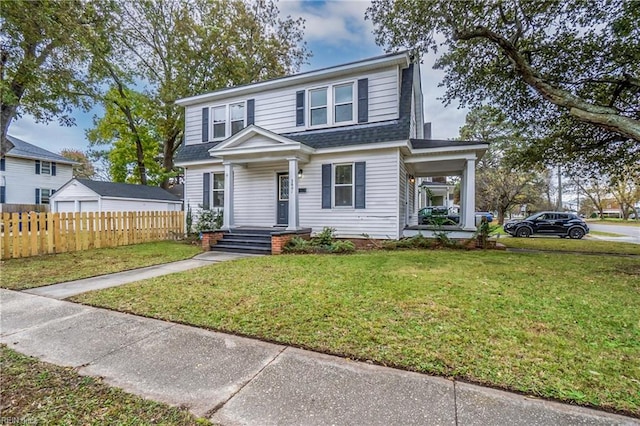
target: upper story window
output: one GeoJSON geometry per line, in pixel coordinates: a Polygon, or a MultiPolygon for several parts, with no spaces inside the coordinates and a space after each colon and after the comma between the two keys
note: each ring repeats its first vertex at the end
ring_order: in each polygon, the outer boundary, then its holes
{"type": "Polygon", "coordinates": [[[355,113],[354,102],[354,82],[331,85],[327,87],[309,89],[309,127],[326,125],[343,124],[351,123],[355,121],[354,117],[355,113]]]}
{"type": "Polygon", "coordinates": [[[51,175],[51,162],[45,161],[41,161],[41,163],[40,174],[47,175],[51,175]]]}
{"type": "Polygon", "coordinates": [[[334,87],[334,120],[336,123],[341,122],[348,122],[353,121],[353,84],[350,83],[337,86],[334,87]]]}
{"type": "Polygon", "coordinates": [[[230,107],[231,131],[231,136],[237,133],[245,127],[245,107],[244,103],[239,103],[235,104],[231,104],[230,107]]]}
{"type": "MultiPolygon", "coordinates": [[[[246,111],[245,102],[241,102],[225,105],[215,106],[210,108],[211,112],[211,121],[212,123],[210,128],[212,131],[212,140],[217,140],[224,139],[237,133],[246,127],[246,111]]],[[[206,122],[202,125],[206,127],[206,122]]]]}
{"type": "Polygon", "coordinates": [[[322,125],[326,125],[328,113],[327,112],[327,88],[320,88],[316,89],[310,90],[310,122],[311,126],[322,125]]]}
{"type": "Polygon", "coordinates": [[[213,122],[213,139],[226,138],[226,106],[212,108],[213,122]]]}

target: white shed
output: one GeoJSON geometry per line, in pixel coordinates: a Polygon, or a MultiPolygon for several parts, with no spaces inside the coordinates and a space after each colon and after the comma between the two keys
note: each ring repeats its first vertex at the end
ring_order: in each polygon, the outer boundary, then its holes
{"type": "Polygon", "coordinates": [[[182,200],[176,196],[159,187],[121,183],[94,181],[86,179],[72,179],[60,188],[50,199],[52,212],[108,212],[131,211],[182,211],[182,200]]]}

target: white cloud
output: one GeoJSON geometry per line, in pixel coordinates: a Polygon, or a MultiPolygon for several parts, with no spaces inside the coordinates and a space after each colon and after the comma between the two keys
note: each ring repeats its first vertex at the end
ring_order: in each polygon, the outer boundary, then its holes
{"type": "Polygon", "coordinates": [[[356,45],[361,42],[371,42],[373,38],[372,34],[373,26],[371,21],[364,19],[366,9],[370,6],[370,1],[360,1],[356,0],[348,1],[308,2],[301,0],[287,0],[279,3],[279,8],[283,16],[301,17],[305,19],[305,38],[308,43],[319,41],[328,44],[340,45],[344,43],[352,43],[356,45]]]}

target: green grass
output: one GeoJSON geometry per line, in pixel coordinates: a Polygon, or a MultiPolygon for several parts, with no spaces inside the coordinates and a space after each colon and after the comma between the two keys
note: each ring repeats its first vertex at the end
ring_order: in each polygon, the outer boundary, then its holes
{"type": "Polygon", "coordinates": [[[112,248],[96,249],[76,252],[8,260],[1,262],[2,278],[0,287],[17,290],[32,288],[62,282],[90,277],[190,258],[201,252],[200,247],[177,242],[162,241],[112,248]]]}
{"type": "Polygon", "coordinates": [[[609,218],[607,219],[586,219],[587,223],[591,224],[591,223],[607,225],[618,225],[629,226],[640,227],[640,221],[633,219],[626,220],[615,218],[609,218]]]}
{"type": "Polygon", "coordinates": [[[20,354],[0,345],[0,360],[2,367],[2,385],[0,389],[3,421],[19,424],[75,424],[94,425],[109,424],[128,425],[151,424],[178,425],[202,425],[211,423],[203,419],[198,419],[183,409],[179,409],[131,395],[117,388],[110,387],[102,383],[100,379],[78,375],[74,369],[55,366],[20,354]]]}
{"type": "Polygon", "coordinates": [[[498,241],[509,248],[513,248],[541,250],[598,253],[610,253],[621,254],[640,255],[640,244],[626,243],[621,242],[586,239],[574,240],[567,238],[563,239],[558,237],[537,237],[525,238],[501,237],[498,241]]]}
{"type": "Polygon", "coordinates": [[[625,235],[616,233],[607,232],[590,230],[589,235],[601,236],[608,237],[625,237],[625,235]]]}
{"type": "Polygon", "coordinates": [[[462,379],[534,395],[640,415],[640,324],[638,314],[640,303],[640,263],[636,258],[559,254],[436,250],[422,251],[368,252],[348,256],[312,255],[265,257],[239,260],[74,297],[75,301],[268,340],[421,372],[462,379]]]}

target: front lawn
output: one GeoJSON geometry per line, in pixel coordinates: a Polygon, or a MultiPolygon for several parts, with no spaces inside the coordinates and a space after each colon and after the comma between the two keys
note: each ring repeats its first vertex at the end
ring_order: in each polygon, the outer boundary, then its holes
{"type": "Polygon", "coordinates": [[[2,385],[0,389],[0,398],[2,409],[2,424],[43,424],[114,424],[127,425],[150,424],[183,425],[211,424],[205,420],[196,418],[185,410],[172,407],[135,396],[118,389],[103,384],[100,379],[78,375],[74,369],[55,366],[20,354],[0,345],[0,363],[2,367],[2,385]]]}
{"type": "Polygon", "coordinates": [[[432,374],[453,377],[550,398],[640,415],[640,324],[637,317],[640,304],[640,263],[637,258],[559,254],[437,250],[425,251],[366,252],[348,256],[330,255],[306,255],[248,258],[73,297],[74,301],[224,331],[432,374]]]}
{"type": "Polygon", "coordinates": [[[564,251],[573,252],[606,253],[640,255],[640,244],[627,243],[612,241],[595,240],[587,238],[578,240],[574,240],[567,238],[540,236],[527,238],[501,237],[497,240],[509,248],[513,248],[537,250],[564,251]]]}
{"type": "Polygon", "coordinates": [[[88,250],[75,252],[7,260],[1,262],[2,276],[0,287],[16,290],[20,290],[111,273],[186,259],[190,258],[201,252],[200,247],[183,243],[168,241],[160,241],[120,247],[88,250]]]}
{"type": "Polygon", "coordinates": [[[640,221],[633,219],[626,220],[615,218],[609,218],[605,219],[588,219],[585,221],[589,224],[596,223],[594,224],[611,225],[632,226],[636,227],[640,227],[640,221]]]}

